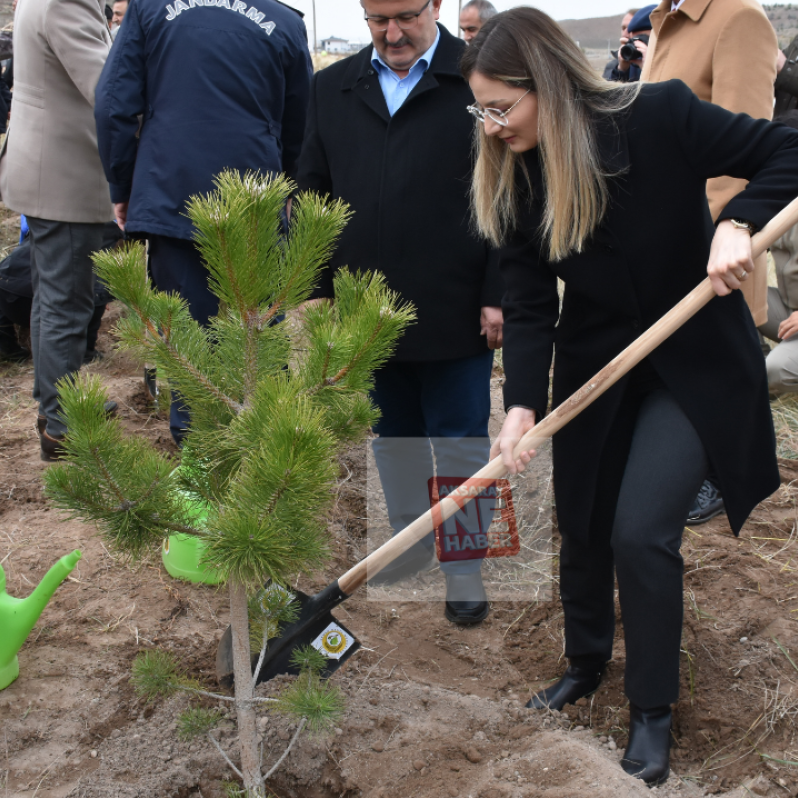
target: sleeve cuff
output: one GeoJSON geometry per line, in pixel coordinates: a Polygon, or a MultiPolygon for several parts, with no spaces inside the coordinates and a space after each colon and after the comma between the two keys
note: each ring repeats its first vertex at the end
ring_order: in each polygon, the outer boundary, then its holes
{"type": "Polygon", "coordinates": [[[113,184],[109,184],[110,189],[111,201],[115,204],[129,201],[132,187],[129,185],[125,186],[121,186],[113,184]]]}

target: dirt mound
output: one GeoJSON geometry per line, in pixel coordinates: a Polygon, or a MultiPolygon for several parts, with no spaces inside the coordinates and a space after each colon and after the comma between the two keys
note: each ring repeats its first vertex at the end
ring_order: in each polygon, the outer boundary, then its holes
{"type": "MultiPolygon", "coordinates": [[[[627,737],[628,707],[622,688],[624,658],[620,626],[613,660],[598,693],[561,715],[532,712],[522,707],[532,693],[560,674],[564,666],[562,609],[557,599],[540,603],[495,603],[487,620],[477,629],[458,628],[444,620],[440,603],[380,603],[358,592],[335,612],[360,638],[364,647],[335,678],[347,696],[347,711],[334,732],[324,737],[302,737],[269,784],[277,798],[383,797],[484,798],[665,795],[794,796],[798,791],[798,747],[794,722],[798,709],[798,591],[795,577],[798,462],[784,461],[782,488],[756,510],[739,540],[732,536],[723,517],[685,533],[685,625],[682,660],[682,697],[676,708],[672,777],[654,792],[624,774],[618,763],[627,737]]],[[[189,585],[169,579],[157,558],[133,570],[108,552],[93,529],[51,510],[43,496],[30,367],[0,366],[0,551],[10,595],[26,597],[56,559],[76,547],[84,555],[71,577],[61,586],[20,653],[21,678],[0,694],[0,795],[45,798],[219,797],[231,770],[207,738],[184,743],[176,736],[177,716],[189,703],[184,695],[153,707],[136,699],[128,680],[136,652],[159,646],[173,652],[191,674],[213,689],[215,647],[227,624],[226,595],[210,587],[189,585]]],[[[341,479],[329,524],[335,556],[324,577],[298,586],[312,593],[356,561],[365,548],[364,448],[354,448],[341,459],[341,479]]],[[[104,359],[89,368],[101,374],[127,428],[174,452],[165,417],[155,412],[144,398],[140,366],[114,352],[107,326],[120,311],[114,306],[100,333],[104,359]]],[[[275,762],[293,735],[293,726],[277,716],[260,719],[266,762],[275,762]]],[[[235,762],[233,723],[227,715],[216,735],[235,762]]],[[[499,377],[493,386],[498,407],[499,377]]]]}

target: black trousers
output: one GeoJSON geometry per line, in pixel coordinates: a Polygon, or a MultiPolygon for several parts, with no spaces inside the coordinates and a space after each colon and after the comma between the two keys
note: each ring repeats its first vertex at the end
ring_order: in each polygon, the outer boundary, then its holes
{"type": "Polygon", "coordinates": [[[611,658],[614,632],[614,573],[617,577],[626,648],[625,692],[631,703],[645,710],[673,703],[678,699],[680,646],[683,614],[683,561],[679,550],[686,517],[708,469],[707,456],[694,428],[665,387],[648,392],[628,388],[602,456],[597,496],[587,541],[563,534],[560,568],[560,587],[565,616],[566,656],[576,663],[596,660],[604,663],[611,658]]]}

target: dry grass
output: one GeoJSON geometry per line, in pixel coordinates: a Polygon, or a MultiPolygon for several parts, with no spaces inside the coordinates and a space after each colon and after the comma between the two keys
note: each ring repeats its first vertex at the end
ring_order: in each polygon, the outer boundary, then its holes
{"type": "Polygon", "coordinates": [[[321,54],[312,54],[311,57],[315,73],[336,62],[348,57],[348,54],[332,54],[325,53],[321,54]]]}
{"type": "Polygon", "coordinates": [[[779,457],[798,461],[798,395],[792,394],[787,394],[780,397],[771,403],[771,407],[777,441],[777,453],[779,457]]]}

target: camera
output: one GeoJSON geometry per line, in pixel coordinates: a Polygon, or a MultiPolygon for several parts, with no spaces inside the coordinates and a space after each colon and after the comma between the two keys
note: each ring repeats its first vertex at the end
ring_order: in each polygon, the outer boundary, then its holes
{"type": "Polygon", "coordinates": [[[649,35],[645,34],[640,34],[642,35],[632,37],[619,49],[618,54],[620,58],[626,61],[634,61],[643,57],[643,54],[632,44],[636,41],[640,41],[647,45],[649,42],[649,35]]]}

